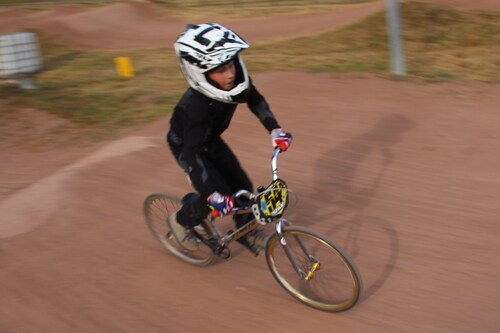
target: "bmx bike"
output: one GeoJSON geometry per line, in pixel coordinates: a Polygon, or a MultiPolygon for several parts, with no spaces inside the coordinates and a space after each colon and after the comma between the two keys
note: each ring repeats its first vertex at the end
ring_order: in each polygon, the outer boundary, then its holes
{"type": "Polygon", "coordinates": [[[163,247],[176,257],[192,265],[199,266],[208,266],[218,259],[229,259],[231,255],[229,243],[243,236],[261,224],[275,223],[275,230],[267,239],[264,251],[267,265],[276,281],[293,297],[304,304],[313,308],[330,312],[344,311],[354,306],[358,301],[361,291],[361,277],[353,261],[338,244],[310,228],[293,225],[282,216],[288,206],[289,192],[285,182],[278,177],[277,159],[280,152],[279,148],[274,150],[271,161],[272,169],[272,182],[267,188],[259,187],[257,193],[241,190],[235,194],[235,207],[229,215],[253,214],[253,218],[240,228],[223,233],[212,215],[208,215],[199,226],[190,229],[196,243],[195,249],[188,250],[178,243],[173,235],[168,222],[169,215],[177,211],[181,204],[181,200],[166,193],[151,193],[144,199],[143,212],[146,224],[163,247]]]}

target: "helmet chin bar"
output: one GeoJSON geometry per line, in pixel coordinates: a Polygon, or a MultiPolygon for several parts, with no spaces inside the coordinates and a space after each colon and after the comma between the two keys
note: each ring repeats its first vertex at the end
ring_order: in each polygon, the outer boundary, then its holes
{"type": "Polygon", "coordinates": [[[243,76],[243,80],[232,89],[228,91],[223,90],[213,85],[207,80],[206,73],[208,71],[202,71],[188,62],[182,59],[181,62],[181,67],[186,78],[190,86],[204,95],[210,98],[226,103],[233,103],[235,104],[244,102],[236,98],[242,96],[249,87],[250,83],[249,77],[243,61],[240,56],[237,55],[234,59],[239,62],[239,66],[241,69],[243,76]]]}
{"type": "Polygon", "coordinates": [[[201,82],[200,83],[197,90],[207,96],[222,102],[229,103],[241,103],[241,101],[238,101],[234,98],[245,92],[248,88],[248,84],[241,83],[229,91],[225,91],[217,88],[212,85],[213,84],[201,82]],[[212,95],[214,90],[218,90],[217,96],[212,97],[209,95],[212,95]]]}

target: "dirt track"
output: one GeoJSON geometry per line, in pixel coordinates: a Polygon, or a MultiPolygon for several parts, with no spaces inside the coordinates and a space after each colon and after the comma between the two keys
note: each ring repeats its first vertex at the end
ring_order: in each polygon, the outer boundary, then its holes
{"type": "MultiPolygon", "coordinates": [[[[357,262],[364,279],[364,293],[358,306],[340,315],[318,312],[296,302],[277,286],[266,268],[263,256],[255,258],[235,246],[233,260],[203,269],[189,267],[161,250],[141,220],[141,202],[149,191],[166,190],[179,195],[190,189],[165,147],[163,138],[168,119],[162,119],[129,137],[62,156],[63,152],[46,152],[45,158],[26,155],[19,149],[2,150],[1,161],[8,161],[9,168],[2,167],[2,187],[15,177],[15,171],[23,171],[30,180],[0,202],[0,295],[0,332],[235,332],[433,332],[494,332],[498,331],[500,299],[499,226],[500,160],[496,152],[500,143],[499,85],[474,82],[429,84],[385,80],[376,77],[294,73],[274,73],[253,76],[256,84],[263,91],[284,127],[296,138],[290,151],[280,157],[281,173],[300,200],[290,208],[289,220],[324,232],[344,246],[357,262]]],[[[269,175],[270,139],[252,115],[242,106],[226,136],[256,184],[268,183],[269,175]]]]}
{"type": "MultiPolygon", "coordinates": [[[[16,29],[35,28],[45,33],[81,47],[104,49],[122,49],[156,47],[171,47],[173,42],[188,23],[196,23],[183,18],[158,13],[152,5],[144,2],[137,2],[129,1],[92,9],[86,9],[80,6],[70,5],[43,12],[34,12],[22,10],[14,10],[10,13],[0,13],[0,33],[10,32],[16,29]]],[[[304,15],[275,15],[253,18],[244,18],[236,20],[223,20],[218,22],[232,28],[243,36],[251,37],[251,42],[318,33],[326,31],[338,26],[361,19],[383,8],[383,4],[380,0],[361,5],[343,6],[330,12],[304,15]]],[[[211,22],[211,18],[200,18],[201,23],[205,21],[211,22]]]]}

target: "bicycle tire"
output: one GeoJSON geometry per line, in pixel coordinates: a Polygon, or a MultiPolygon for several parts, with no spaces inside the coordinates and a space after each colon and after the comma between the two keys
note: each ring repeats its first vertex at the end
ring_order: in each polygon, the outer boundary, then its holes
{"type": "Polygon", "coordinates": [[[313,271],[311,279],[307,280],[299,275],[293,267],[290,260],[280,244],[279,237],[276,232],[270,236],[266,244],[265,255],[268,266],[277,282],[293,297],[304,304],[313,308],[330,312],[338,312],[346,310],[354,306],[359,299],[362,287],[361,277],[353,261],[339,245],[322,235],[308,228],[297,226],[284,226],[283,231],[283,236],[287,246],[293,253],[299,267],[305,271],[313,271]],[[320,263],[317,270],[312,269],[311,258],[306,256],[296,239],[300,239],[313,257],[318,259],[320,263]]]}
{"type": "Polygon", "coordinates": [[[143,205],[143,215],[146,224],[154,236],[166,250],[176,257],[194,266],[207,266],[213,263],[216,257],[212,250],[207,246],[202,243],[199,244],[198,250],[192,251],[186,249],[177,243],[171,232],[170,228],[167,221],[169,215],[177,211],[180,206],[180,199],[165,193],[150,193],[145,199],[143,205]]]}

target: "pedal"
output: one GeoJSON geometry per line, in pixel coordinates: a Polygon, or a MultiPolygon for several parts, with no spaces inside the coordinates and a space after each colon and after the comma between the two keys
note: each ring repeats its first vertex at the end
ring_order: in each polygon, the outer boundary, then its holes
{"type": "Polygon", "coordinates": [[[225,260],[229,259],[231,257],[231,253],[229,248],[225,246],[220,246],[222,247],[217,248],[215,252],[219,257],[225,260]]]}

